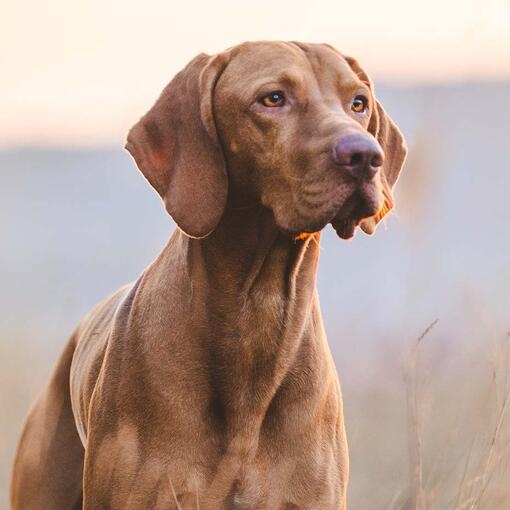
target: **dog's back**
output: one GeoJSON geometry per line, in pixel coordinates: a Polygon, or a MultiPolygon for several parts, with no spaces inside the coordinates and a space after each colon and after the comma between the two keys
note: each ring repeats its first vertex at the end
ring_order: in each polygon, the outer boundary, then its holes
{"type": "Polygon", "coordinates": [[[65,349],[55,367],[47,386],[39,396],[29,412],[16,456],[11,487],[11,503],[13,509],[77,509],[82,507],[82,486],[85,432],[80,424],[85,423],[84,406],[89,404],[91,395],[85,391],[93,388],[99,372],[115,312],[131,286],[126,286],[102,301],[80,324],[71,336],[65,349]],[[85,375],[90,381],[79,380],[85,375]]]}
{"type": "Polygon", "coordinates": [[[75,426],[71,402],[69,380],[72,360],[77,340],[74,334],[70,339],[55,368],[48,384],[32,407],[26,421],[16,456],[11,486],[11,503],[13,510],[80,509],[82,505],[82,480],[84,449],[75,426]]]}

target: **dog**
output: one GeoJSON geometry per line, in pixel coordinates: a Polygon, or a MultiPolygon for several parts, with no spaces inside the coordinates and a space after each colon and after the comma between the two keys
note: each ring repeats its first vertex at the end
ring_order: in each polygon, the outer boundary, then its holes
{"type": "Polygon", "coordinates": [[[323,328],[316,286],[320,231],[330,223],[342,239],[352,238],[358,226],[369,235],[393,206],[392,190],[404,163],[406,148],[401,133],[374,96],[372,83],[358,63],[328,45],[287,42],[248,42],[211,57],[201,53],[176,75],[147,114],[129,132],[126,147],[141,172],[159,194],[177,227],[166,247],[134,284],[124,287],[99,304],[75,329],[44,391],[28,414],[15,461],[11,495],[13,509],[167,509],[236,510],[345,509],[349,466],[340,387],[323,328]]]}

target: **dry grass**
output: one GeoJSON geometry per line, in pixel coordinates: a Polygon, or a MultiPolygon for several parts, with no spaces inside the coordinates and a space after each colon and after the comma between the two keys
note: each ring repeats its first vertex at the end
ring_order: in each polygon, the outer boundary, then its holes
{"type": "MultiPolygon", "coordinates": [[[[350,510],[510,510],[510,334],[492,344],[484,340],[481,345],[472,346],[472,358],[462,359],[455,367],[448,363],[461,351],[445,352],[439,340],[443,324],[435,321],[409,347],[404,363],[405,385],[401,383],[401,375],[396,374],[394,386],[381,384],[382,378],[389,378],[388,357],[378,363],[381,371],[356,395],[349,386],[349,378],[344,378],[344,394],[351,407],[345,411],[351,428],[349,437],[354,467],[351,478],[350,510]],[[351,422],[356,415],[359,421],[351,422]]],[[[10,389],[2,394],[2,406],[7,411],[2,420],[2,437],[0,467],[0,508],[7,508],[7,485],[14,448],[28,404],[45,380],[51,363],[41,363],[42,352],[32,352],[30,367],[23,370],[21,358],[28,355],[19,344],[8,346],[5,342],[1,348],[5,362],[2,373],[2,389],[10,389]]],[[[397,356],[401,349],[396,346],[389,358],[397,356]]],[[[460,346],[466,352],[469,347],[469,342],[460,346]]],[[[390,348],[385,343],[382,352],[390,348]]]]}
{"type": "Polygon", "coordinates": [[[482,420],[482,425],[466,444],[466,438],[460,429],[466,421],[470,426],[473,416],[462,416],[459,428],[450,430],[448,444],[433,454],[427,473],[424,459],[427,448],[425,441],[427,380],[420,371],[420,350],[422,342],[438,321],[436,320],[415,340],[411,347],[405,368],[407,395],[410,478],[408,490],[397,493],[388,510],[507,510],[510,506],[510,478],[509,474],[510,454],[509,414],[510,398],[510,332],[499,344],[492,365],[492,373],[485,396],[493,411],[482,420]],[[456,456],[455,437],[462,437],[464,441],[460,458],[456,456]]]}

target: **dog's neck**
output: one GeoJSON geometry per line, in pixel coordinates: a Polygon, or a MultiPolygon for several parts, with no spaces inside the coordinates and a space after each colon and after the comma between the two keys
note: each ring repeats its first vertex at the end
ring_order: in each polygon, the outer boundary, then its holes
{"type": "Polygon", "coordinates": [[[228,208],[216,230],[205,239],[189,241],[188,252],[191,271],[206,269],[205,280],[214,289],[239,300],[248,298],[251,294],[261,290],[268,283],[273,284],[272,295],[276,292],[275,285],[279,285],[278,291],[284,297],[295,291],[295,285],[305,283],[309,287],[315,287],[320,237],[318,233],[300,240],[295,240],[279,230],[270,211],[259,205],[245,208],[228,208]]]}
{"type": "Polygon", "coordinates": [[[200,332],[211,357],[211,367],[218,367],[218,374],[212,374],[221,401],[231,403],[231,409],[225,409],[227,425],[235,429],[246,425],[246,420],[257,412],[262,420],[272,399],[293,365],[303,338],[315,327],[316,287],[316,277],[319,249],[319,234],[297,241],[281,233],[275,223],[271,212],[261,207],[227,210],[216,230],[207,238],[200,240],[186,238],[180,233],[180,242],[184,243],[186,258],[185,268],[189,276],[191,312],[197,323],[207,326],[206,331],[200,332]]]}

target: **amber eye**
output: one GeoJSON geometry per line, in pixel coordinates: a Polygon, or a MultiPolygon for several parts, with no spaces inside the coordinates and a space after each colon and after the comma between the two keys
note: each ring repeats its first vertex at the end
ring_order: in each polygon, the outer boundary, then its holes
{"type": "Polygon", "coordinates": [[[285,94],[281,91],[274,91],[262,97],[259,101],[262,104],[267,107],[282,107],[285,103],[285,94]]]}
{"type": "Polygon", "coordinates": [[[361,95],[357,95],[354,99],[351,106],[351,110],[357,113],[364,113],[366,110],[368,105],[368,101],[366,97],[361,95]]]}

